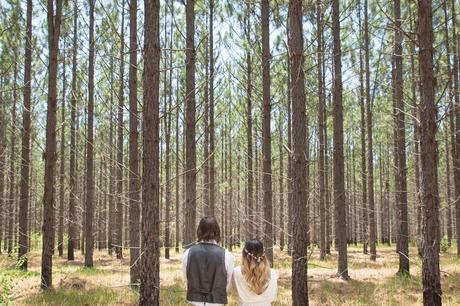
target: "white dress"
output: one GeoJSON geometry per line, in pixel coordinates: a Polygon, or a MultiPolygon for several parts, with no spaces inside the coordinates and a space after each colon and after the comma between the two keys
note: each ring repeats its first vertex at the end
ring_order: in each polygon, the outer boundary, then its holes
{"type": "Polygon", "coordinates": [[[272,302],[276,301],[277,293],[277,280],[278,276],[275,270],[271,269],[271,277],[267,288],[262,294],[258,295],[251,290],[248,285],[241,271],[241,267],[235,267],[233,273],[233,277],[236,289],[239,297],[239,304],[242,306],[270,306],[272,302]]]}

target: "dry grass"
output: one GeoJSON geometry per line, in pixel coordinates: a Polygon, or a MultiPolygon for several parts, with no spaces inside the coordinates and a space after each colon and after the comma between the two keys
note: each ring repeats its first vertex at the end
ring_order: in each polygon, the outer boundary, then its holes
{"type": "MultiPolygon", "coordinates": [[[[0,287],[3,279],[7,287],[2,289],[8,293],[7,297],[13,305],[137,305],[138,293],[129,288],[129,259],[117,260],[106,253],[96,251],[94,258],[95,269],[87,269],[83,267],[83,257],[79,252],[74,262],[69,262],[62,258],[54,257],[54,289],[44,294],[39,288],[40,278],[40,253],[32,252],[29,257],[29,272],[25,273],[15,270],[15,259],[0,255],[0,287]],[[9,279],[10,285],[6,284],[9,279]]],[[[368,256],[362,254],[359,247],[349,247],[349,266],[350,282],[335,278],[337,259],[335,252],[324,261],[319,261],[318,250],[313,250],[309,262],[309,290],[311,305],[418,305],[422,302],[421,287],[421,260],[415,257],[411,261],[411,277],[396,277],[398,258],[393,247],[379,246],[378,257],[374,263],[368,256]]],[[[185,305],[185,292],[182,280],[181,255],[173,252],[171,260],[161,259],[161,305],[185,305]]],[[[443,301],[445,305],[460,305],[460,262],[453,253],[442,253],[441,258],[443,301]]],[[[287,253],[275,250],[275,266],[279,275],[279,292],[277,305],[290,305],[291,260],[287,253]]],[[[230,296],[230,305],[235,305],[237,300],[234,291],[230,296]]],[[[239,250],[235,250],[236,263],[239,264],[239,250]]],[[[411,249],[411,254],[416,254],[415,249],[411,249]]],[[[453,252],[453,247],[449,250],[453,252]]]]}

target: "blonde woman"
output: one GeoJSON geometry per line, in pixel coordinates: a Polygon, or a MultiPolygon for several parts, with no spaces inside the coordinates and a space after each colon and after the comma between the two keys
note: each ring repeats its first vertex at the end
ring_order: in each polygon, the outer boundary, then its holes
{"type": "Polygon", "coordinates": [[[242,255],[242,266],[234,268],[233,276],[235,287],[239,297],[240,305],[245,306],[267,306],[276,300],[277,292],[277,276],[276,271],[270,268],[270,263],[266,256],[262,242],[258,240],[247,240],[245,244],[242,255]]]}

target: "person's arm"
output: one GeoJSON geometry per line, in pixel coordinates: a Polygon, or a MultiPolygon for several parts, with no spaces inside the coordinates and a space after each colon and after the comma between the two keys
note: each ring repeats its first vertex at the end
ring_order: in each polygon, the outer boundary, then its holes
{"type": "Polygon", "coordinates": [[[225,253],[225,266],[227,273],[227,293],[231,287],[232,283],[232,278],[234,267],[234,258],[233,254],[226,250],[225,253]]]}
{"type": "Polygon", "coordinates": [[[277,298],[277,294],[278,288],[277,284],[278,276],[276,271],[274,270],[272,270],[272,280],[270,281],[274,281],[273,291],[272,291],[271,295],[272,297],[271,302],[275,302],[277,298]]]}
{"type": "Polygon", "coordinates": [[[189,249],[188,249],[184,252],[182,266],[183,278],[186,286],[187,288],[187,265],[188,261],[189,249]]]}

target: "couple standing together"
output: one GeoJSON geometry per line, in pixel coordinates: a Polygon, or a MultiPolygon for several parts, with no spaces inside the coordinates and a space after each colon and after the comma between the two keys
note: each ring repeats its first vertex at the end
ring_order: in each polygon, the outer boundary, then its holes
{"type": "Polygon", "coordinates": [[[191,304],[197,306],[205,305],[212,306],[224,305],[228,303],[227,294],[233,283],[239,298],[240,305],[249,306],[262,306],[269,305],[276,300],[277,290],[277,274],[270,266],[270,261],[266,258],[263,244],[258,240],[249,240],[245,242],[242,254],[241,267],[234,267],[234,258],[232,254],[217,244],[220,240],[220,228],[214,217],[203,217],[197,229],[197,242],[185,251],[183,259],[183,273],[187,289],[187,301],[191,304]]]}

